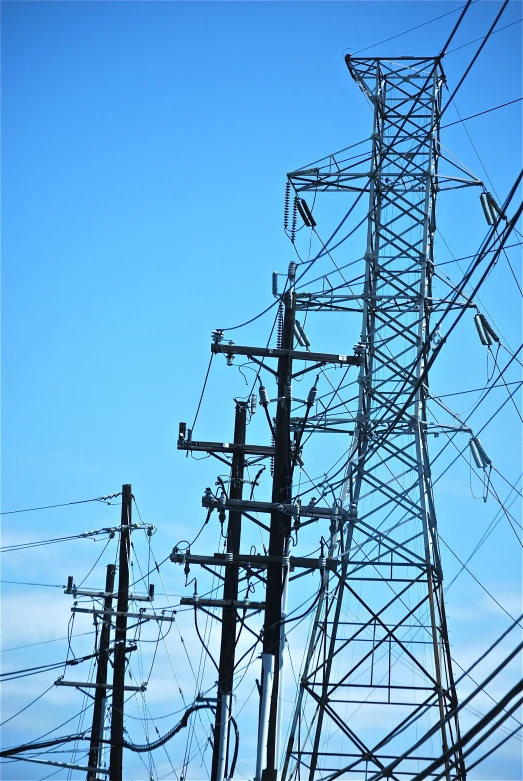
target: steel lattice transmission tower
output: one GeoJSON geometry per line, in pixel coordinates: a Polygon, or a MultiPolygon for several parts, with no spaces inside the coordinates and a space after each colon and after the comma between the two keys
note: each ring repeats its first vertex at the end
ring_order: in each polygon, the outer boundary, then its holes
{"type": "MultiPolygon", "coordinates": [[[[432,298],[436,195],[439,190],[480,184],[479,180],[440,174],[439,121],[444,75],[438,58],[358,58],[346,57],[350,73],[374,107],[371,168],[363,173],[338,165],[332,155],[322,166],[292,172],[288,177],[298,193],[309,190],[370,191],[361,344],[366,359],[360,371],[358,411],[355,418],[353,439],[340,503],[351,519],[331,526],[330,555],[342,562],[335,574],[324,575],[325,593],[319,603],[309,643],[297,703],[284,748],[282,779],[410,779],[433,759],[450,749],[451,758],[446,767],[446,780],[466,778],[460,750],[451,751],[459,739],[459,725],[451,712],[457,703],[443,600],[442,574],[427,444],[428,428],[426,410],[428,383],[425,370],[431,349],[430,313],[445,304],[432,298]],[[431,727],[436,728],[430,744],[409,752],[418,737],[431,727]]],[[[317,311],[343,309],[354,297],[339,287],[335,293],[306,294],[296,306],[317,311]]],[[[332,419],[319,415],[310,425],[332,424],[332,419]]]]}

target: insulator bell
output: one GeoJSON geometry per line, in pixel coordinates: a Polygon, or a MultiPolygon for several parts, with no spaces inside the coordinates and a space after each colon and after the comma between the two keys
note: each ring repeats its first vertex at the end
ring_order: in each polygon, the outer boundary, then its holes
{"type": "Polygon", "coordinates": [[[494,218],[493,218],[487,194],[484,192],[480,194],[480,199],[486,220],[489,225],[494,225],[494,218]]]}
{"type": "Polygon", "coordinates": [[[486,334],[491,336],[493,340],[498,344],[500,340],[499,337],[490,324],[485,315],[479,313],[479,317],[483,326],[484,330],[486,334]]]}
{"type": "Polygon", "coordinates": [[[278,295],[278,274],[275,270],[272,274],[272,292],[273,296],[277,297],[278,295]]]}
{"type": "Polygon", "coordinates": [[[284,398],[287,400],[292,401],[292,384],[290,383],[286,383],[284,387],[284,398]]]}
{"type": "Polygon", "coordinates": [[[492,464],[490,459],[486,453],[478,437],[472,437],[469,442],[471,453],[475,462],[477,467],[481,469],[485,469],[492,464]]]}
{"type": "Polygon", "coordinates": [[[215,343],[219,343],[223,340],[224,336],[224,332],[223,329],[217,329],[212,332],[211,336],[213,340],[215,343]]]}
{"type": "Polygon", "coordinates": [[[475,325],[481,342],[484,345],[490,346],[493,342],[491,335],[486,331],[480,315],[476,314],[474,318],[475,325]]]}
{"type": "Polygon", "coordinates": [[[264,386],[260,384],[259,389],[260,404],[264,407],[268,407],[269,401],[268,395],[265,386],[264,386]]]}
{"type": "Polygon", "coordinates": [[[295,262],[291,261],[289,264],[288,273],[288,277],[290,282],[294,282],[296,274],[296,271],[297,265],[295,262]]]}

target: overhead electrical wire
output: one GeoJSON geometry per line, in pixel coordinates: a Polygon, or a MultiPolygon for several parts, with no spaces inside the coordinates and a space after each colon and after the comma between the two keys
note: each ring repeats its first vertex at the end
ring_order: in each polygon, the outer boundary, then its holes
{"type": "MultiPolygon", "coordinates": [[[[452,14],[456,13],[466,7],[466,4],[457,8],[447,12],[399,33],[363,48],[353,52],[351,56],[354,56],[384,43],[389,42],[421,28],[452,14]]],[[[478,2],[478,0],[472,0],[472,3],[478,2]]]]}
{"type": "Polygon", "coordinates": [[[469,73],[484,47],[487,43],[494,30],[498,22],[505,10],[510,0],[504,0],[503,4],[500,9],[486,34],[483,38],[481,43],[458,83],[452,92],[441,112],[439,118],[440,120],[454,99],[456,95],[469,73]]]}
{"type": "Polygon", "coordinates": [[[96,502],[110,503],[108,500],[121,496],[121,492],[85,500],[81,500],[45,506],[34,507],[30,508],[7,511],[0,512],[0,515],[6,515],[30,512],[42,510],[51,509],[75,505],[96,502]]]}
{"type": "Polygon", "coordinates": [[[467,121],[484,115],[502,108],[519,102],[523,100],[523,96],[515,99],[492,108],[484,110],[480,112],[467,117],[461,118],[453,122],[442,125],[440,129],[444,129],[455,125],[463,123],[467,121]]]}
{"type": "MultiPolygon", "coordinates": [[[[481,37],[471,40],[466,43],[447,51],[447,55],[472,44],[482,39],[481,37]]],[[[493,35],[498,33],[523,21],[523,19],[519,19],[493,31],[492,34],[493,35]]]]}

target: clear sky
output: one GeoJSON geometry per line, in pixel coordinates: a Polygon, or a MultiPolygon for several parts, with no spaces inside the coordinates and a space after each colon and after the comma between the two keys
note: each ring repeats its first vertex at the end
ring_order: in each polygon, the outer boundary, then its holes
{"type": "MultiPolygon", "coordinates": [[[[217,462],[196,463],[176,452],[177,422],[193,420],[208,362],[211,330],[240,324],[271,304],[271,271],[284,272],[294,253],[282,229],[285,173],[370,136],[372,113],[344,64],[343,53],[356,52],[459,7],[458,2],[6,2],[2,2],[2,512],[111,495],[130,482],[144,521],[158,527],[151,546],[160,563],[179,539],[192,539],[205,518],[200,495],[222,469],[217,462]]],[[[106,565],[115,558],[114,542],[104,552],[105,537],[2,553],[2,672],[65,660],[71,600],[59,587],[69,576],[101,589],[106,565]]],[[[501,518],[469,568],[511,615],[521,607],[521,547],[493,496],[483,503],[480,485],[464,461],[456,463],[436,485],[440,534],[465,561],[493,519],[501,518]]],[[[442,144],[504,200],[521,168],[521,101],[466,122],[443,129],[442,144]]],[[[455,98],[463,118],[521,97],[521,1],[511,0],[493,35],[455,98]]],[[[215,680],[210,664],[200,676],[200,648],[190,614],[183,614],[160,646],[145,701],[153,718],[180,711],[215,680]]],[[[52,687],[61,669],[3,684],[2,722],[50,687],[48,694],[1,729],[4,746],[33,740],[82,711],[83,695],[75,689],[52,687]]],[[[463,572],[447,595],[452,652],[465,667],[511,622],[472,578],[463,572]]],[[[119,523],[118,498],[111,505],[87,504],[2,517],[2,546],[73,535],[119,523]]],[[[463,271],[451,258],[473,255],[487,231],[476,189],[439,196],[437,253],[442,272],[459,282],[463,271]]],[[[483,387],[494,369],[476,335],[471,312],[452,336],[431,376],[431,388],[442,395],[483,387]]],[[[509,485],[521,488],[521,415],[510,400],[480,436],[499,472],[493,485],[520,524],[522,503],[509,485]]],[[[195,433],[196,438],[224,441],[232,437],[233,397],[248,393],[242,374],[214,361],[195,433]]],[[[481,302],[513,351],[521,345],[521,297],[505,257],[501,258],[479,293],[481,302]]],[[[472,5],[443,63],[451,92],[480,44],[501,4],[480,0],[472,5]]],[[[455,13],[364,53],[368,56],[437,55],[457,18],[455,13]]],[[[186,735],[145,768],[136,756],[126,757],[126,779],[177,777],[186,752],[186,735]]],[[[260,675],[257,662],[247,672],[238,696],[238,709],[244,706],[246,752],[238,765],[238,778],[250,778],[257,707],[254,679],[260,675]]],[[[510,740],[496,759],[473,771],[471,779],[521,779],[521,742],[510,740]]],[[[317,343],[333,352],[351,352],[360,326],[353,318],[337,327],[317,325],[317,343]]],[[[155,576],[159,608],[177,604],[185,590],[182,570],[167,562],[155,576]]],[[[229,336],[240,344],[266,344],[272,314],[229,336]]],[[[469,422],[477,432],[508,397],[504,387],[493,391],[469,422]]],[[[3,779],[43,779],[47,769],[15,762],[1,767],[3,779]]],[[[197,746],[206,744],[205,725],[197,724],[192,745],[191,779],[207,777],[197,746]]],[[[137,660],[132,674],[146,680],[158,631],[144,628],[143,670],[137,660]]],[[[138,743],[148,739],[138,719],[145,707],[135,697],[129,703],[130,733],[138,743]]],[[[217,551],[219,530],[213,519],[192,552],[217,551]]],[[[137,532],[135,576],[152,562],[145,536],[137,532]]],[[[466,417],[479,393],[444,399],[466,417]]],[[[91,653],[94,634],[74,638],[75,655],[91,653]]],[[[521,248],[515,245],[507,254],[521,286],[521,248]]],[[[460,568],[455,557],[442,548],[448,583],[460,568]]],[[[91,617],[76,615],[73,634],[93,632],[91,617]]],[[[293,634],[297,673],[307,624],[293,634]]],[[[64,671],[69,680],[87,680],[88,662],[64,671]]],[[[347,261],[363,256],[364,246],[353,244],[337,256],[347,261]]],[[[433,469],[438,476],[454,456],[449,447],[433,469]]],[[[522,369],[514,361],[505,380],[519,382],[522,369]]],[[[175,724],[177,715],[155,722],[161,734],[175,724]]],[[[459,120],[455,106],[448,107],[443,125],[459,120]]],[[[81,778],[81,772],[61,770],[53,778],[81,778]]],[[[259,419],[251,439],[268,437],[259,419]]],[[[81,729],[76,718],[56,734],[81,729]]],[[[507,675],[493,695],[503,694],[512,679],[507,675]]],[[[315,475],[331,466],[316,458],[315,475]]],[[[348,209],[340,194],[333,209],[348,209]]],[[[305,598],[294,594],[291,607],[305,598]]]]}

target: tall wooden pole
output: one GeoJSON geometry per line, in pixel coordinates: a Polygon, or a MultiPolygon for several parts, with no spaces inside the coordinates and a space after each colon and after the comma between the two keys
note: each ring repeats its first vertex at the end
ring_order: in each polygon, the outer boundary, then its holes
{"type": "Polygon", "coordinates": [[[129,573],[131,524],[132,518],[132,493],[130,484],[124,484],[122,488],[122,505],[120,539],[118,591],[117,610],[118,614],[116,618],[113,684],[112,718],[111,722],[110,781],[123,781],[123,747],[124,725],[124,697],[126,638],[129,589],[129,573]]]}
{"type": "MultiPolygon", "coordinates": [[[[215,721],[213,754],[211,770],[211,781],[224,781],[227,758],[229,715],[233,688],[236,636],[236,609],[233,605],[224,608],[222,614],[222,628],[219,669],[216,717],[215,721]]],[[[231,479],[229,495],[230,499],[241,499],[243,494],[243,481],[245,461],[244,451],[240,449],[234,451],[231,470],[231,479]]],[[[227,552],[234,555],[240,553],[241,525],[242,512],[230,509],[228,518],[227,539],[227,552]]],[[[223,596],[225,600],[238,600],[238,564],[232,562],[226,566],[223,596]]],[[[234,444],[245,445],[246,433],[247,402],[236,401],[234,444]]]]}
{"type": "MultiPolygon", "coordinates": [[[[269,556],[279,558],[279,563],[268,563],[267,574],[266,604],[264,624],[263,654],[274,656],[273,680],[268,723],[266,763],[262,775],[262,781],[276,781],[278,757],[276,755],[277,742],[280,646],[282,611],[283,569],[282,559],[285,548],[285,541],[290,535],[290,516],[282,514],[279,510],[273,510],[271,514],[269,546],[269,556]]],[[[292,288],[284,297],[285,308],[281,349],[289,350],[289,354],[281,356],[278,361],[277,377],[278,383],[278,398],[274,437],[275,441],[274,468],[272,503],[291,503],[292,473],[290,431],[291,400],[289,391],[292,371],[292,359],[290,354],[293,344],[295,309],[295,297],[292,288]]]]}
{"type": "MultiPolygon", "coordinates": [[[[98,653],[96,682],[97,686],[95,693],[88,765],[91,768],[100,768],[101,751],[107,696],[107,691],[105,687],[107,683],[108,657],[111,629],[111,615],[104,615],[100,637],[98,653]]],[[[112,611],[115,572],[116,568],[114,564],[107,565],[105,589],[104,611],[112,611]]],[[[97,774],[91,770],[87,772],[87,781],[95,781],[97,774]]]]}

